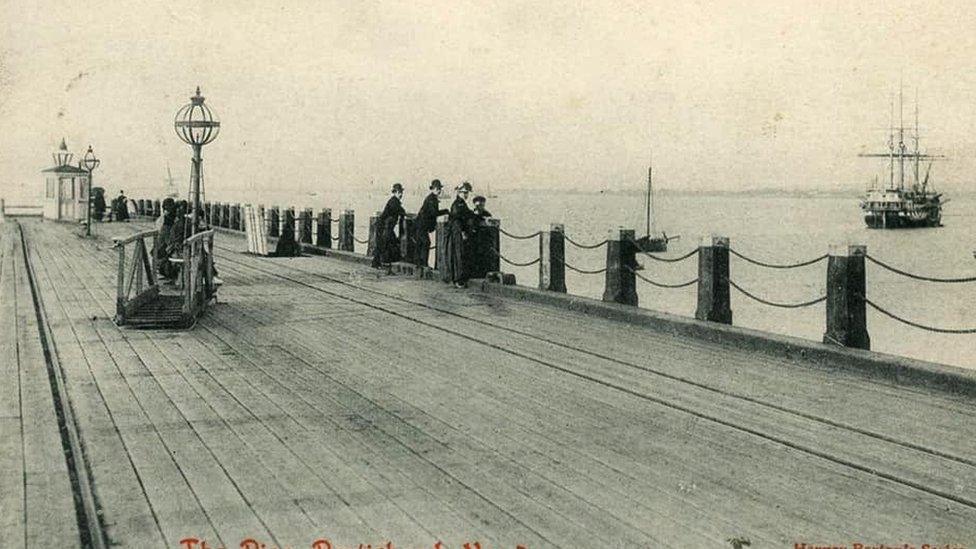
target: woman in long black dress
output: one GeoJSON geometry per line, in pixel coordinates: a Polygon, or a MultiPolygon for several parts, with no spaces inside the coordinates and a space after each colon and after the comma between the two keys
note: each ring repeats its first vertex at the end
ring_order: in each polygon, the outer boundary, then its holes
{"type": "Polygon", "coordinates": [[[401,201],[403,194],[403,186],[399,183],[395,183],[391,190],[392,195],[389,199],[377,222],[376,248],[373,255],[372,267],[378,268],[385,264],[389,264],[400,260],[400,242],[395,232],[405,214],[401,201]]]}
{"type": "Polygon", "coordinates": [[[466,200],[472,188],[470,183],[465,181],[456,188],[456,197],[450,208],[448,222],[448,229],[446,237],[447,252],[446,257],[446,266],[451,280],[457,288],[465,287],[469,276],[469,270],[468,265],[470,253],[470,238],[476,222],[475,216],[467,204],[466,200]]]}

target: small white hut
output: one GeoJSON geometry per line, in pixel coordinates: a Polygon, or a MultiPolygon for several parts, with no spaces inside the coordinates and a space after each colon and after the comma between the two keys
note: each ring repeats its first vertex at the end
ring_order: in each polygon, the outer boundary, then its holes
{"type": "Polygon", "coordinates": [[[86,219],[87,213],[86,207],[89,189],[88,183],[89,173],[85,169],[71,164],[73,154],[69,152],[63,138],[58,151],[52,154],[56,165],[42,171],[46,177],[46,185],[43,200],[43,214],[45,218],[73,222],[86,219]]]}

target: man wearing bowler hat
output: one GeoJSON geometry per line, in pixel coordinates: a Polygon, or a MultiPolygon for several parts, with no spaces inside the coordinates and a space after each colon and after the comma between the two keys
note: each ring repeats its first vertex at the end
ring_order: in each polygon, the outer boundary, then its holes
{"type": "Polygon", "coordinates": [[[439,200],[442,190],[442,184],[437,178],[430,183],[430,192],[425,199],[417,215],[415,228],[416,258],[413,258],[417,266],[428,267],[430,244],[430,233],[436,230],[437,217],[450,213],[447,209],[439,209],[439,200]]]}
{"type": "Polygon", "coordinates": [[[395,231],[405,214],[401,201],[403,194],[403,186],[399,183],[395,183],[392,187],[390,197],[377,222],[376,247],[373,258],[372,267],[378,268],[385,264],[389,264],[400,260],[400,243],[395,231]]]}

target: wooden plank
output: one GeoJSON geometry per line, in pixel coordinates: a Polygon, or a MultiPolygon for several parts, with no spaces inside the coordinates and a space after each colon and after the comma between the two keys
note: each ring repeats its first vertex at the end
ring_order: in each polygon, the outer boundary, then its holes
{"type": "MultiPolygon", "coordinates": [[[[417,334],[416,338],[408,336],[404,338],[404,341],[424,341],[424,334],[417,334]]],[[[361,338],[363,334],[369,334],[370,332],[366,330],[361,330],[356,334],[361,338]]],[[[297,341],[301,341],[305,338],[299,337],[291,337],[292,341],[299,340],[297,341]]],[[[392,332],[394,333],[401,333],[402,327],[392,332]]],[[[278,323],[275,325],[285,325],[285,323],[278,323]]],[[[388,333],[388,331],[384,331],[384,335],[388,333]]],[[[275,322],[273,321],[270,323],[275,324],[275,322]]],[[[320,334],[318,338],[321,338],[320,334]]]]}
{"type": "Polygon", "coordinates": [[[23,447],[24,443],[20,393],[21,389],[20,370],[17,349],[16,296],[13,272],[13,240],[15,224],[8,223],[0,226],[0,356],[9,358],[0,362],[0,538],[11,547],[24,548],[26,543],[25,470],[23,447]]]}

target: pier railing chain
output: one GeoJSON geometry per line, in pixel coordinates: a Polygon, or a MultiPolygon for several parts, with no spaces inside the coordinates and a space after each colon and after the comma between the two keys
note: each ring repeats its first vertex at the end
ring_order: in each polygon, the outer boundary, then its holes
{"type": "Polygon", "coordinates": [[[575,246],[579,248],[586,249],[593,249],[598,248],[608,243],[606,239],[601,242],[595,244],[589,245],[579,243],[575,241],[568,236],[567,235],[563,235],[564,240],[575,246]]]}
{"type": "Polygon", "coordinates": [[[826,300],[828,296],[824,295],[810,301],[799,303],[785,303],[775,302],[759,297],[744,289],[733,281],[729,279],[729,284],[738,291],[750,298],[762,304],[774,307],[790,309],[801,308],[811,306],[817,304],[826,300]]]}
{"type": "Polygon", "coordinates": [[[640,253],[656,261],[670,263],[675,263],[683,261],[698,254],[699,252],[699,248],[695,248],[684,255],[674,258],[667,258],[658,256],[642,250],[640,244],[634,240],[630,240],[631,243],[635,245],[640,253]]]}
{"type": "Polygon", "coordinates": [[[682,288],[696,284],[699,282],[698,278],[682,283],[674,284],[656,282],[642,275],[637,271],[630,267],[624,267],[639,279],[652,285],[660,288],[671,289],[675,289],[682,288]]]}
{"type": "Polygon", "coordinates": [[[527,235],[519,235],[513,234],[508,232],[503,229],[499,228],[499,232],[510,238],[518,240],[526,240],[530,239],[535,238],[541,235],[542,231],[538,231],[534,233],[527,235]]]}
{"type": "Polygon", "coordinates": [[[925,331],[947,334],[972,334],[976,333],[976,328],[962,329],[952,329],[942,328],[924,325],[908,320],[888,311],[866,298],[864,298],[865,303],[878,312],[896,321],[925,331]]]}
{"type": "Polygon", "coordinates": [[[595,270],[591,270],[581,269],[574,266],[563,260],[554,257],[553,260],[561,263],[567,268],[578,273],[583,274],[601,274],[607,271],[606,267],[599,269],[595,270]]]}
{"type": "Polygon", "coordinates": [[[757,260],[744,255],[730,248],[729,253],[749,263],[759,266],[775,269],[793,269],[812,265],[828,258],[827,254],[806,261],[790,264],[777,264],[769,263],[757,260]]]}
{"type": "Polygon", "coordinates": [[[518,262],[512,261],[502,255],[501,255],[499,251],[492,247],[488,249],[499,258],[509,264],[513,266],[520,267],[528,267],[540,262],[541,260],[541,256],[529,262],[522,263],[518,262]]]}
{"type": "Polygon", "coordinates": [[[976,281],[976,277],[946,278],[929,277],[910,273],[894,267],[883,262],[869,255],[865,255],[866,259],[887,270],[906,277],[918,280],[941,283],[967,283],[976,281]]]}

